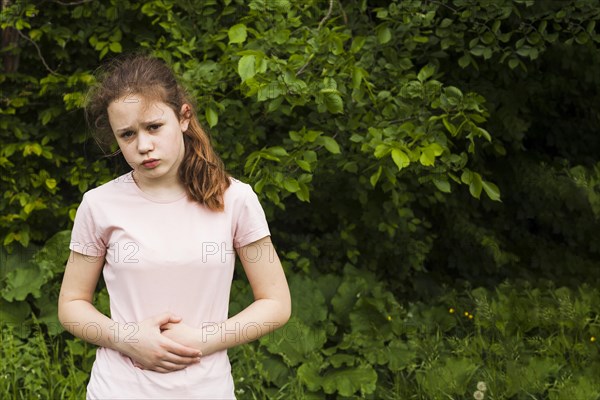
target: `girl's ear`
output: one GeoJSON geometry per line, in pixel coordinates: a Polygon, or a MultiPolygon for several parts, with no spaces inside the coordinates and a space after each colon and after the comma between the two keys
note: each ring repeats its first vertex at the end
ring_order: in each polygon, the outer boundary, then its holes
{"type": "Polygon", "coordinates": [[[183,132],[187,131],[191,117],[192,110],[190,105],[186,103],[184,103],[181,108],[180,113],[180,125],[182,132],[183,132]]]}

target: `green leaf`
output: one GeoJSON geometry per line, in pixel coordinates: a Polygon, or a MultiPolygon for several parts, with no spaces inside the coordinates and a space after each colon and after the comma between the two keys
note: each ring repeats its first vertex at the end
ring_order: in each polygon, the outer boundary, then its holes
{"type": "Polygon", "coordinates": [[[379,166],[378,170],[373,174],[372,174],[370,178],[370,182],[373,187],[375,187],[381,175],[382,171],[382,166],[379,166]]]}
{"type": "Polygon", "coordinates": [[[207,106],[205,110],[205,116],[210,128],[211,128],[217,125],[218,121],[218,114],[216,110],[211,106],[207,106]]]}
{"type": "Polygon", "coordinates": [[[462,174],[461,175],[461,182],[468,185],[472,182],[472,178],[473,174],[470,170],[464,170],[462,174]]]}
{"type": "Polygon", "coordinates": [[[268,187],[265,191],[265,193],[267,197],[272,203],[276,205],[280,204],[281,201],[278,193],[274,188],[270,187],[268,187]]]}
{"type": "Polygon", "coordinates": [[[28,303],[23,301],[15,302],[9,302],[2,298],[0,298],[0,321],[2,321],[2,325],[11,325],[18,326],[23,323],[30,318],[31,312],[32,311],[28,303]]]}
{"type": "Polygon", "coordinates": [[[269,147],[266,151],[270,154],[279,157],[283,157],[288,155],[288,153],[286,149],[280,146],[271,146],[273,147],[269,147]]]}
{"type": "Polygon", "coordinates": [[[435,66],[429,64],[425,66],[418,72],[417,78],[420,82],[424,82],[425,81],[432,76],[435,72],[435,66]]]}
{"type": "Polygon", "coordinates": [[[46,179],[45,182],[46,186],[50,189],[54,189],[56,187],[57,183],[55,179],[49,178],[50,179],[46,179]]]}
{"type": "Polygon", "coordinates": [[[362,48],[366,42],[366,38],[363,36],[357,36],[353,38],[352,46],[351,44],[350,52],[354,54],[358,53],[362,48]]]}
{"type": "Polygon", "coordinates": [[[321,377],[320,370],[320,363],[314,362],[305,362],[299,367],[297,371],[298,379],[310,390],[314,392],[319,391],[322,387],[323,378],[321,377]]]}
{"type": "Polygon", "coordinates": [[[41,272],[38,266],[30,262],[18,269],[9,272],[6,277],[6,287],[4,287],[0,293],[3,298],[9,301],[23,301],[30,294],[37,298],[41,296],[40,290],[43,284],[46,283],[46,275],[41,272]]]}
{"type": "Polygon", "coordinates": [[[284,181],[284,188],[289,192],[294,193],[300,190],[300,187],[296,179],[290,178],[286,178],[284,181]]]}
{"type": "Polygon", "coordinates": [[[429,147],[425,147],[427,148],[423,148],[421,154],[419,158],[420,163],[424,166],[433,166],[435,163],[435,155],[433,149],[429,147]]]}
{"type": "Polygon", "coordinates": [[[255,69],[255,65],[256,59],[254,55],[246,55],[241,57],[238,63],[238,73],[241,78],[243,82],[252,77],[256,75],[255,69]]]}
{"type": "Polygon", "coordinates": [[[52,276],[64,272],[64,266],[70,254],[69,245],[71,237],[71,230],[64,230],[58,232],[48,239],[42,248],[34,254],[33,260],[42,270],[52,276]]]}
{"type": "Polygon", "coordinates": [[[381,158],[388,154],[390,151],[390,146],[387,144],[381,144],[377,145],[374,151],[374,156],[377,158],[381,158]]]}
{"type": "Polygon", "coordinates": [[[323,97],[324,103],[326,107],[329,112],[335,114],[339,113],[343,113],[343,101],[340,95],[337,93],[326,91],[323,93],[323,97]]]}
{"type": "Polygon", "coordinates": [[[105,45],[102,49],[99,54],[99,59],[101,59],[101,60],[105,57],[109,50],[109,47],[105,45]]]}
{"type": "Polygon", "coordinates": [[[40,41],[38,40],[42,37],[43,33],[40,29],[33,29],[29,31],[29,37],[34,41],[40,41]]]}
{"type": "Polygon", "coordinates": [[[328,308],[325,302],[325,298],[319,286],[315,280],[307,276],[295,274],[289,278],[289,285],[292,296],[292,314],[302,322],[310,326],[319,326],[327,320],[328,312],[328,308]]]}
{"type": "Polygon", "coordinates": [[[270,382],[274,384],[278,387],[281,387],[288,383],[288,379],[291,373],[289,368],[280,358],[275,356],[264,358],[264,360],[261,356],[261,363],[263,368],[260,371],[265,373],[261,375],[265,377],[267,382],[270,382]]]}
{"type": "Polygon", "coordinates": [[[340,148],[337,142],[332,137],[326,136],[321,136],[320,140],[328,151],[333,154],[339,154],[341,153],[340,148]]]}
{"type": "Polygon", "coordinates": [[[451,24],[452,26],[453,20],[448,18],[444,18],[440,23],[439,27],[440,26],[442,28],[448,28],[451,24]]]}
{"type": "Polygon", "coordinates": [[[307,172],[311,172],[311,168],[310,163],[304,160],[296,159],[295,161],[300,168],[307,172]]]}
{"type": "Polygon", "coordinates": [[[496,201],[501,201],[500,191],[498,187],[494,184],[490,182],[486,181],[482,181],[482,185],[485,192],[491,200],[496,201]]]}
{"type": "Polygon", "coordinates": [[[326,331],[320,327],[316,328],[310,327],[297,317],[292,316],[286,325],[279,329],[265,336],[260,340],[261,344],[265,346],[270,353],[280,355],[289,366],[295,366],[304,361],[313,353],[319,351],[323,346],[327,340],[326,331]]]}
{"type": "Polygon", "coordinates": [[[476,45],[474,48],[470,49],[470,53],[476,56],[480,56],[484,55],[486,48],[485,46],[481,45],[476,45]]]}
{"type": "Polygon", "coordinates": [[[492,138],[489,132],[486,130],[482,128],[478,127],[476,127],[477,132],[482,136],[489,142],[493,141],[492,140],[492,138]]]}
{"type": "Polygon", "coordinates": [[[332,371],[328,371],[324,376],[322,385],[325,393],[329,394],[338,393],[342,396],[351,396],[357,392],[361,392],[367,394],[374,393],[376,386],[377,374],[371,365],[367,364],[352,368],[337,369],[332,371]]]}
{"type": "Polygon", "coordinates": [[[115,53],[121,53],[122,51],[122,47],[120,43],[118,42],[111,42],[110,45],[110,51],[114,52],[115,53]]]}
{"type": "Polygon", "coordinates": [[[389,355],[389,363],[388,365],[391,371],[400,371],[411,366],[411,364],[417,359],[417,350],[415,345],[408,341],[397,339],[391,341],[388,347],[389,355]]]}
{"type": "Polygon", "coordinates": [[[305,183],[301,182],[299,182],[300,190],[295,193],[297,197],[300,201],[309,202],[310,202],[310,192],[308,187],[305,183]]]}
{"type": "Polygon", "coordinates": [[[443,123],[446,128],[452,136],[455,136],[457,132],[457,130],[456,126],[449,121],[447,117],[443,117],[442,120],[443,123]]]}
{"type": "Polygon", "coordinates": [[[36,205],[35,203],[29,203],[25,205],[23,209],[26,214],[29,214],[35,209],[36,205]]]}
{"type": "Polygon", "coordinates": [[[434,177],[433,182],[437,189],[445,193],[451,193],[451,188],[450,184],[447,179],[443,178],[435,178],[434,177]]]}
{"type": "Polygon", "coordinates": [[[329,357],[328,360],[334,368],[339,368],[343,366],[344,365],[348,366],[352,366],[356,364],[357,360],[357,357],[347,354],[341,353],[343,354],[334,354],[329,357]]]}
{"type": "Polygon", "coordinates": [[[402,150],[395,148],[391,151],[391,155],[394,162],[400,171],[401,170],[406,167],[410,164],[410,160],[408,156],[402,150]]]}
{"type": "Polygon", "coordinates": [[[471,182],[469,186],[469,190],[472,196],[478,199],[480,198],[481,190],[482,192],[482,182],[481,175],[477,173],[472,173],[472,178],[471,182]]]}
{"type": "Polygon", "coordinates": [[[363,79],[366,74],[366,71],[361,68],[357,67],[353,67],[352,70],[352,86],[350,86],[354,89],[358,89],[361,85],[363,79]]]}
{"type": "Polygon", "coordinates": [[[432,143],[428,145],[428,148],[431,149],[431,150],[436,157],[442,154],[443,154],[444,150],[438,143],[432,143]]]}
{"type": "Polygon", "coordinates": [[[392,36],[391,30],[386,26],[381,26],[377,31],[377,39],[379,44],[383,44],[387,43],[391,40],[392,36]]]}
{"type": "Polygon", "coordinates": [[[447,86],[444,90],[445,95],[449,98],[456,99],[457,103],[463,100],[463,94],[461,90],[456,87],[452,86],[447,86]]]}
{"type": "Polygon", "coordinates": [[[233,26],[228,30],[229,43],[242,43],[246,40],[247,36],[247,32],[246,25],[244,24],[237,24],[233,26]]]}
{"type": "Polygon", "coordinates": [[[343,53],[344,53],[344,45],[342,39],[338,36],[332,36],[334,35],[330,36],[330,46],[331,50],[334,55],[339,55],[343,53]]]}
{"type": "Polygon", "coordinates": [[[496,35],[501,25],[501,20],[495,20],[492,26],[492,32],[496,35]]]}
{"type": "Polygon", "coordinates": [[[471,60],[471,58],[469,54],[464,54],[466,55],[461,56],[458,61],[459,66],[464,69],[465,68],[470,64],[471,60]]]}

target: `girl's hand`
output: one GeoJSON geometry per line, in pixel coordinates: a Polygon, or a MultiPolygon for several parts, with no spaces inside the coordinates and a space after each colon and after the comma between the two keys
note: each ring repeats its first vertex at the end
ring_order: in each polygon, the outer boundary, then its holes
{"type": "Polygon", "coordinates": [[[188,347],[193,348],[205,355],[203,351],[202,330],[191,326],[182,322],[169,322],[164,324],[160,327],[162,335],[176,342],[188,347]]]}
{"type": "Polygon", "coordinates": [[[131,358],[135,365],[140,368],[165,373],[183,369],[190,365],[200,361],[201,352],[199,350],[173,340],[166,335],[161,335],[161,326],[166,324],[176,326],[181,320],[181,318],[168,313],[164,313],[154,317],[149,318],[137,324],[138,331],[127,340],[123,341],[120,346],[120,351],[131,358]]]}

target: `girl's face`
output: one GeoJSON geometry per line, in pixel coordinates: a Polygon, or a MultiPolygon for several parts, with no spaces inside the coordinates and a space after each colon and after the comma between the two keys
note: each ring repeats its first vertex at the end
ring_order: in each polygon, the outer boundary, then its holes
{"type": "MultiPolygon", "coordinates": [[[[183,131],[187,130],[189,119],[179,119],[172,109],[165,103],[158,101],[150,101],[141,96],[132,96],[128,95],[111,102],[107,110],[110,124],[118,144],[125,159],[134,170],[136,178],[140,183],[151,184],[171,182],[178,179],[177,171],[184,155],[184,148],[183,131]]],[[[185,111],[188,105],[183,105],[181,112],[185,111]]]]}

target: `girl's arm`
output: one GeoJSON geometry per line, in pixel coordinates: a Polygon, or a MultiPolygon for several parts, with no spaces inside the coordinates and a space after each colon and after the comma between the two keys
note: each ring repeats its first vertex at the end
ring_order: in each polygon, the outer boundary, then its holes
{"type": "Polygon", "coordinates": [[[289,289],[282,266],[269,236],[236,250],[237,251],[254,294],[254,302],[238,314],[219,324],[207,324],[201,328],[194,328],[182,322],[177,324],[169,323],[162,326],[164,336],[170,337],[178,342],[201,350],[204,356],[238,345],[252,341],[271,332],[285,324],[289,319],[291,311],[291,301],[289,289]]]}
{"type": "Polygon", "coordinates": [[[87,256],[72,251],[66,266],[58,302],[58,316],[63,327],[75,336],[93,344],[118,351],[128,356],[145,368],[161,372],[167,372],[182,369],[191,364],[199,361],[200,354],[198,350],[179,344],[160,334],[160,326],[167,323],[178,323],[181,319],[170,314],[166,313],[147,319],[137,324],[119,324],[98,311],[92,304],[95,289],[104,264],[104,258],[87,256]]]}

